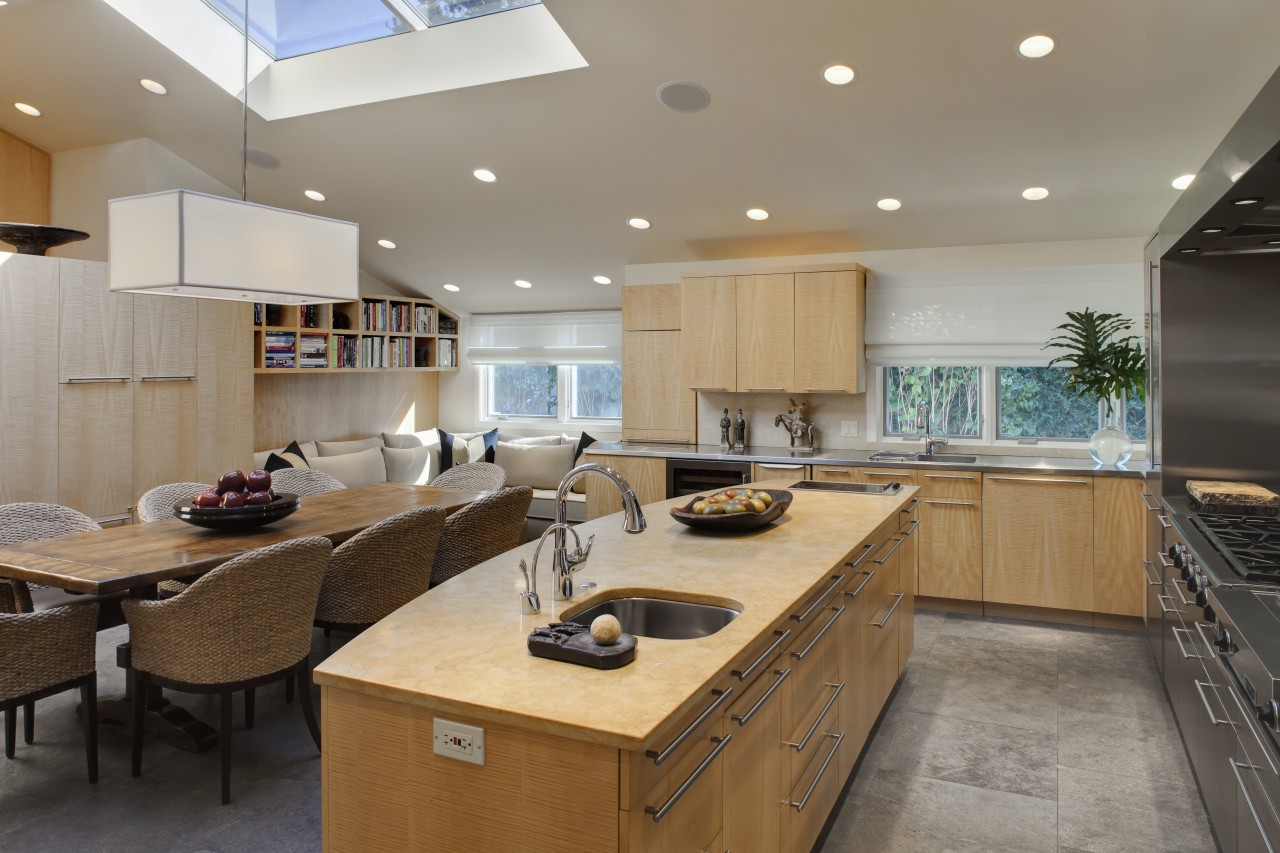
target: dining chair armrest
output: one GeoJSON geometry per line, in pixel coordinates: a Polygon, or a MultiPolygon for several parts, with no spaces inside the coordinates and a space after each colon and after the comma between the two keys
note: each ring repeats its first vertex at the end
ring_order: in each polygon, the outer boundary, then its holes
{"type": "Polygon", "coordinates": [[[96,635],[99,607],[96,602],[70,604],[24,614],[0,614],[0,701],[34,692],[90,674],[96,669],[96,635]]]}

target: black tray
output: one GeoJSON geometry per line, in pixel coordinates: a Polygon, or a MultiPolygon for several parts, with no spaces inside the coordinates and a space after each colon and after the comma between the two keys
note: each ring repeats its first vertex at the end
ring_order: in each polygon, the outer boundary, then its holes
{"type": "Polygon", "coordinates": [[[530,633],[527,643],[530,655],[600,669],[613,669],[622,667],[634,661],[636,642],[634,635],[622,633],[613,645],[600,646],[592,639],[589,627],[573,622],[563,622],[536,629],[530,633]]]}
{"type": "Polygon", "coordinates": [[[198,507],[188,501],[178,502],[174,507],[174,516],[187,523],[204,528],[225,531],[247,530],[275,522],[289,516],[300,507],[300,497],[295,493],[277,493],[276,498],[267,504],[246,506],[234,508],[210,507],[198,507]]]}
{"type": "Polygon", "coordinates": [[[773,501],[764,513],[745,512],[732,515],[699,515],[692,512],[692,505],[703,497],[696,497],[683,507],[671,508],[670,513],[675,520],[690,527],[703,530],[740,532],[759,528],[771,523],[781,517],[787,510],[793,498],[791,491],[766,489],[755,489],[751,491],[762,491],[771,495],[773,501]]]}

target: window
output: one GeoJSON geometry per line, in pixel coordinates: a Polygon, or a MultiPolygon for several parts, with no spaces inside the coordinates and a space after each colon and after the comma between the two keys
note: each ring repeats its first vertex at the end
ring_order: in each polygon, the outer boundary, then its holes
{"type": "Polygon", "coordinates": [[[620,419],[622,411],[622,367],[616,363],[596,365],[577,365],[570,367],[572,390],[572,407],[571,418],[576,419],[620,419]]]}
{"type": "MultiPolygon", "coordinates": [[[[257,2],[250,5],[250,38],[276,61],[393,35],[412,32],[414,28],[381,0],[344,0],[340,2],[316,3],[309,0],[276,0],[272,2],[257,2]]],[[[208,5],[220,14],[239,31],[244,32],[244,0],[204,0],[208,5]]]]}
{"type": "MultiPolygon", "coordinates": [[[[1098,405],[1096,401],[1079,398],[1069,393],[1066,386],[1066,369],[1055,367],[998,367],[999,439],[1014,439],[1087,440],[1098,428],[1098,405]]],[[[1146,440],[1145,404],[1137,398],[1127,400],[1121,426],[1134,441],[1146,440]]]]}
{"type": "Polygon", "coordinates": [[[617,420],[621,419],[622,397],[621,364],[554,365],[527,365],[497,364],[484,366],[479,370],[483,418],[487,420],[521,420],[544,419],[560,422],[617,420]]]}
{"type": "Polygon", "coordinates": [[[556,418],[558,411],[559,387],[557,366],[494,365],[488,368],[489,375],[486,416],[493,418],[515,417],[528,418],[556,418]]]}
{"type": "Polygon", "coordinates": [[[1147,441],[1147,414],[1145,401],[1135,396],[1126,399],[1124,427],[1125,431],[1133,441],[1147,441]]]}
{"type": "Polygon", "coordinates": [[[414,9],[431,27],[537,4],[541,0],[410,0],[414,9]]]}
{"type": "Polygon", "coordinates": [[[980,395],[980,368],[971,366],[885,367],[885,435],[911,435],[923,433],[924,427],[916,427],[918,407],[924,403],[930,406],[933,434],[955,437],[980,437],[982,430],[980,395]]]}

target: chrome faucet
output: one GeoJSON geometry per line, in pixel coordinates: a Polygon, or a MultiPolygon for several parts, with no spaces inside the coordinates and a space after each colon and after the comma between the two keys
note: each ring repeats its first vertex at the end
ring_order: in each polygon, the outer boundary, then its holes
{"type": "Polygon", "coordinates": [[[945,436],[936,438],[932,436],[931,423],[931,408],[929,404],[920,404],[917,409],[916,430],[923,429],[925,434],[925,456],[933,456],[937,447],[949,445],[949,440],[945,436]]]}

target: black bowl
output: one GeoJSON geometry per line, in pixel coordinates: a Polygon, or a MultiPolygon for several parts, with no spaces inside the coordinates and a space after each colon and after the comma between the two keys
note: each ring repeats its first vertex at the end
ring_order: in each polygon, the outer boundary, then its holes
{"type": "Polygon", "coordinates": [[[267,504],[245,506],[233,508],[211,507],[197,507],[189,501],[179,502],[174,506],[174,516],[187,523],[204,528],[225,531],[235,531],[246,530],[269,524],[289,516],[300,507],[299,495],[288,493],[277,493],[276,498],[267,504]]]}
{"type": "Polygon", "coordinates": [[[771,523],[784,515],[793,499],[792,493],[785,490],[758,489],[771,495],[773,501],[763,514],[747,512],[730,515],[699,515],[692,512],[692,507],[701,497],[691,500],[686,506],[669,509],[671,516],[679,522],[693,528],[703,530],[740,532],[759,528],[771,523]]]}

